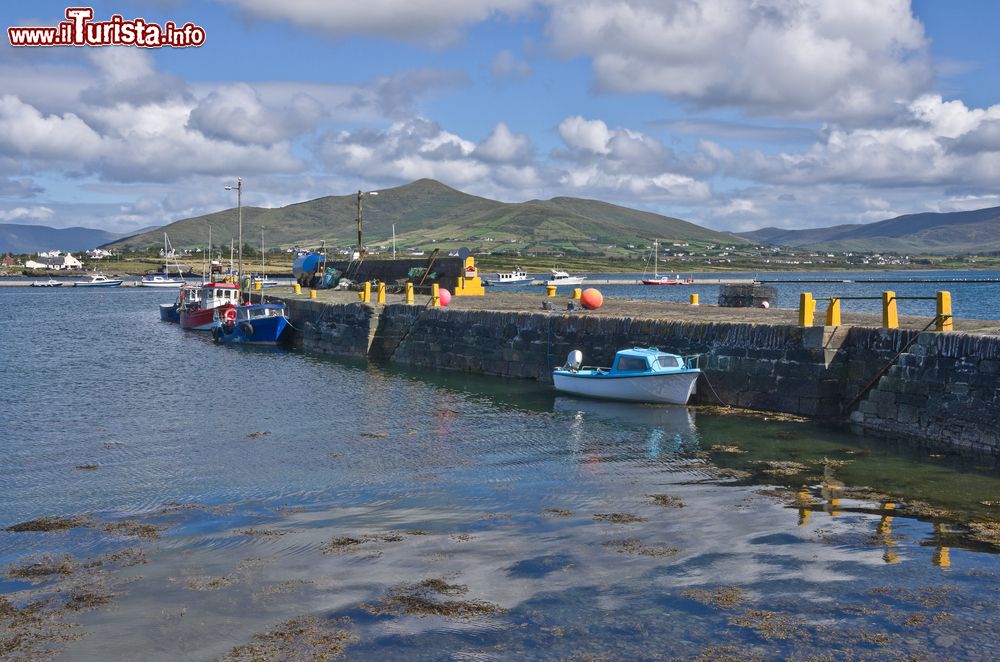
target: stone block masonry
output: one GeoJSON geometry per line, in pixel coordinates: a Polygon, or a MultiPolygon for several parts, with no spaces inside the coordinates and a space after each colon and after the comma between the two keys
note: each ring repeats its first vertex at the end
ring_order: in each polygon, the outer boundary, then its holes
{"type": "MultiPolygon", "coordinates": [[[[844,407],[872,382],[879,370],[899,354],[917,333],[913,330],[858,327],[801,327],[793,325],[734,322],[704,322],[575,313],[443,309],[399,304],[372,306],[359,303],[322,303],[300,299],[286,299],[298,345],[310,351],[427,368],[550,382],[552,368],[562,365],[569,351],[580,349],[587,365],[610,365],[616,350],[633,346],[655,346],[675,354],[699,355],[702,372],[693,404],[727,404],[746,409],[781,412],[811,417],[847,419],[844,407]]],[[[1000,375],[1000,337],[925,333],[872,388],[852,413],[852,420],[867,430],[922,439],[980,453],[1000,452],[1000,401],[995,384],[1000,375]]]]}

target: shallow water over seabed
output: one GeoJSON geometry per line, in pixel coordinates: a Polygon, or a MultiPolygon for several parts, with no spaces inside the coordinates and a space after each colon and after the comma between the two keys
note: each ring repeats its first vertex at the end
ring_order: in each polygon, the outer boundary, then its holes
{"type": "Polygon", "coordinates": [[[79,516],[49,531],[0,531],[0,652],[30,660],[48,652],[66,660],[150,659],[287,659],[304,650],[339,652],[347,659],[659,659],[785,657],[991,659],[1000,654],[993,630],[1000,565],[986,525],[1000,506],[1000,480],[992,470],[897,448],[894,444],[815,424],[685,408],[622,405],[559,397],[537,384],[442,373],[423,374],[293,352],[216,346],[207,338],[158,321],[157,305],[172,294],[138,289],[99,292],[0,290],[2,351],[0,529],[47,518],[79,516]]]}

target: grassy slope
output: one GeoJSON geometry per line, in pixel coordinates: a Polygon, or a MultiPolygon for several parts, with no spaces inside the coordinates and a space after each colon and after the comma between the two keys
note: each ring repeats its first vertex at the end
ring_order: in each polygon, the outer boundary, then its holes
{"type": "MultiPolygon", "coordinates": [[[[398,246],[429,248],[433,239],[442,247],[469,245],[493,248],[507,241],[510,248],[536,250],[596,250],[612,244],[647,244],[652,239],[695,241],[722,243],[746,243],[733,235],[719,233],[676,219],[590,200],[567,198],[519,203],[504,203],[462,193],[432,180],[419,180],[408,185],[380,191],[378,196],[363,200],[364,236],[367,244],[388,244],[394,224],[398,246]],[[492,237],[498,244],[482,243],[477,238],[492,237]]],[[[263,225],[267,246],[316,246],[322,239],[333,245],[347,246],[356,243],[356,194],[341,196],[330,196],[275,209],[243,207],[244,243],[258,245],[263,225]]],[[[174,247],[193,248],[207,244],[210,224],[215,245],[226,244],[237,234],[237,210],[233,209],[179,221],[160,229],[120,240],[114,244],[136,249],[162,245],[162,231],[166,230],[174,247]]]]}

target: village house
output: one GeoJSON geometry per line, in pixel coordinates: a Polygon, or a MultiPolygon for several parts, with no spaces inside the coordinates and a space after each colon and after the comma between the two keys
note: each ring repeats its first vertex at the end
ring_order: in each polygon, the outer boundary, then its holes
{"type": "Polygon", "coordinates": [[[41,252],[36,259],[26,261],[25,267],[29,269],[62,270],[81,269],[83,265],[77,258],[73,257],[71,253],[64,255],[51,256],[51,253],[44,255],[41,252]]]}

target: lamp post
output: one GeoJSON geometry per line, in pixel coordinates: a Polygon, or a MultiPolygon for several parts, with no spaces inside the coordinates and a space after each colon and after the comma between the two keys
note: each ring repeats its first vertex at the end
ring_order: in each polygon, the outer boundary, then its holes
{"type": "Polygon", "coordinates": [[[242,253],[243,244],[242,233],[242,212],[241,203],[242,179],[238,177],[236,186],[226,186],[224,190],[231,190],[236,189],[238,196],[238,240],[239,244],[238,257],[238,275],[241,293],[243,286],[242,253]]]}
{"type": "Polygon", "coordinates": [[[362,228],[362,198],[365,196],[377,196],[379,192],[375,191],[362,192],[360,189],[357,193],[357,220],[358,242],[358,258],[363,259],[365,252],[363,245],[362,228]]]}

